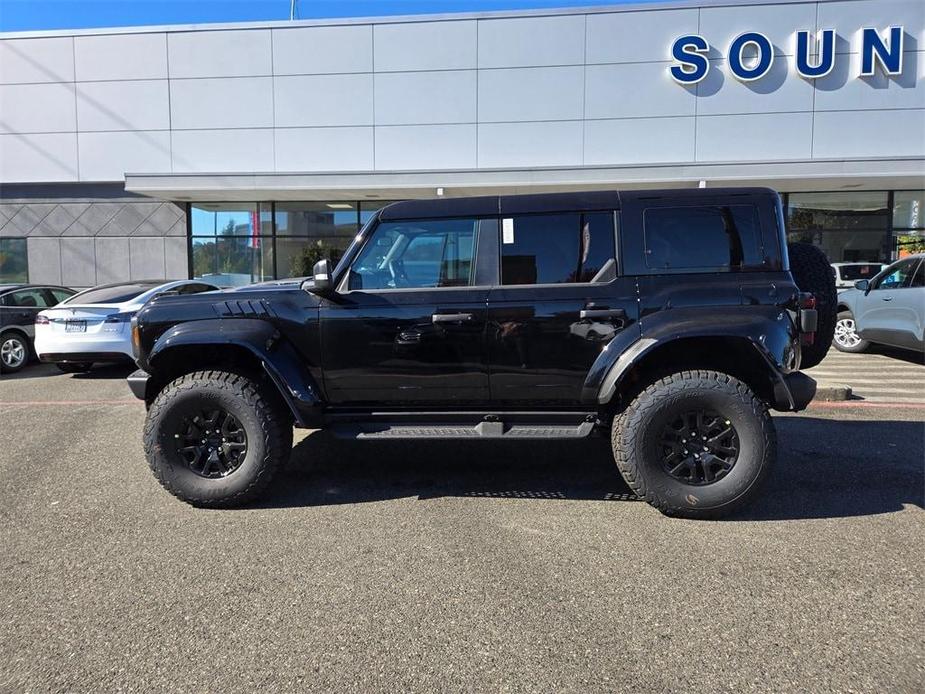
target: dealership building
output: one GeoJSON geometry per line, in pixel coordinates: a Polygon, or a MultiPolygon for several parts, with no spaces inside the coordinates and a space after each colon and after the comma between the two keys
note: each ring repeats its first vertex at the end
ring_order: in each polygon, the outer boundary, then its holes
{"type": "Polygon", "coordinates": [[[134,279],[204,277],[229,285],[304,274],[316,258],[340,254],[366,219],[389,200],[584,189],[766,185],[783,192],[789,238],[817,243],[835,261],[885,261],[925,249],[925,6],[921,0],[681,1],[564,10],[0,34],[0,282],[25,281],[82,287],[134,279]]]}

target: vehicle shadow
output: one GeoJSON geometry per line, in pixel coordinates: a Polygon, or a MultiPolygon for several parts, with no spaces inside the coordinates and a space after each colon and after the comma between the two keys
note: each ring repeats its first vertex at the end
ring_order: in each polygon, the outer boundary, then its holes
{"type": "Polygon", "coordinates": [[[880,345],[871,345],[868,349],[866,353],[871,354],[877,354],[889,357],[912,364],[925,365],[925,353],[880,345]]]}
{"type": "Polygon", "coordinates": [[[138,368],[133,364],[103,364],[105,365],[94,366],[90,371],[72,374],[72,377],[76,379],[85,380],[125,379],[130,374],[138,368]]]}
{"type": "Polygon", "coordinates": [[[69,374],[62,372],[54,364],[37,362],[28,365],[19,372],[0,376],[4,380],[24,380],[36,378],[46,378],[55,376],[79,379],[97,380],[114,379],[124,379],[138,367],[132,364],[109,364],[94,366],[90,372],[69,374]]]}
{"type": "MultiPolygon", "coordinates": [[[[358,503],[399,498],[476,497],[602,501],[637,501],[617,472],[606,439],[591,439],[571,442],[445,441],[340,441],[319,430],[296,444],[288,467],[279,474],[261,507],[291,507],[358,503]]],[[[922,452],[925,447],[925,425],[920,422],[890,421],[837,421],[804,416],[776,417],[780,444],[779,461],[756,500],[729,520],[775,520],[849,517],[895,512],[907,504],[924,507],[922,452]]]]}

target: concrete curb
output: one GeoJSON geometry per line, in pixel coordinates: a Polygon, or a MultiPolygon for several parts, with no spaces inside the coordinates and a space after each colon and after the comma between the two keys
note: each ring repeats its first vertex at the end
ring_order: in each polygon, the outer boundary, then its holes
{"type": "Polygon", "coordinates": [[[814,401],[830,402],[839,401],[845,401],[850,399],[852,395],[852,391],[851,387],[847,385],[819,384],[814,397],[814,401]]]}

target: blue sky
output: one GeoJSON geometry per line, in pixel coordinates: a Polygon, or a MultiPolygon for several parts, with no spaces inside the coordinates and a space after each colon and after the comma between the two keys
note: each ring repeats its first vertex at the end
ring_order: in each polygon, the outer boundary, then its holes
{"type": "MultiPolygon", "coordinates": [[[[204,23],[289,19],[290,0],[0,0],[0,31],[16,31],[146,25],[204,23]]],[[[298,0],[298,18],[321,18],[500,10],[510,10],[622,4],[625,0],[318,0],[298,0]]]]}

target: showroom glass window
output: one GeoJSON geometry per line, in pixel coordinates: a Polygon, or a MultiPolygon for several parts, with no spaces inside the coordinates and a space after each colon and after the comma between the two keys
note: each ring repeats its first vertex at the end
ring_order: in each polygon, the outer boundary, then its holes
{"type": "Polygon", "coordinates": [[[854,192],[792,193],[788,196],[788,213],[787,217],[788,241],[812,243],[822,248],[831,262],[889,262],[891,254],[889,193],[885,191],[858,191],[854,192]]]}
{"type": "Polygon", "coordinates": [[[925,189],[916,191],[895,191],[893,195],[893,215],[892,219],[896,253],[898,257],[925,252],[925,189]]]}
{"type": "Polygon", "coordinates": [[[1,238],[0,243],[0,283],[28,283],[28,269],[27,242],[25,238],[1,238]]]}
{"type": "Polygon", "coordinates": [[[220,286],[237,286],[274,278],[273,263],[272,224],[269,205],[260,205],[253,203],[198,203],[190,205],[190,222],[192,253],[192,278],[200,278],[220,286]]]}
{"type": "Polygon", "coordinates": [[[357,203],[339,201],[335,202],[275,202],[276,253],[278,278],[309,276],[317,260],[328,259],[336,263],[355,236],[359,228],[357,203]]]}
{"type": "Polygon", "coordinates": [[[606,282],[615,278],[613,213],[608,212],[523,215],[502,219],[501,240],[501,284],[506,285],[560,284],[567,283],[606,282]]]}

